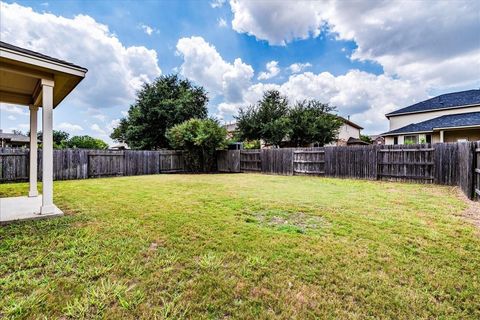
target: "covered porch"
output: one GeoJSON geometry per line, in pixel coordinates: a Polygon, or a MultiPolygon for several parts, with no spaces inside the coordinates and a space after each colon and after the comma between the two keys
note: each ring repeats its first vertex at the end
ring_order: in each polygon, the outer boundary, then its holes
{"type": "Polygon", "coordinates": [[[85,76],[87,69],[40,53],[14,46],[4,42],[0,42],[0,102],[28,107],[30,116],[29,193],[22,197],[0,198],[0,224],[20,220],[44,218],[63,215],[62,211],[57,208],[53,202],[53,111],[59,104],[78,84],[85,76]],[[37,115],[40,108],[42,113],[42,156],[43,160],[42,171],[42,194],[38,193],[37,178],[38,163],[37,154],[37,134],[38,130],[37,115]]]}

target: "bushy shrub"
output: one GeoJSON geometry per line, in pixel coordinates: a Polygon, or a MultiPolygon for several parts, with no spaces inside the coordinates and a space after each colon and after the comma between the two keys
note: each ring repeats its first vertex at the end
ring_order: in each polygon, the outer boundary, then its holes
{"type": "Polygon", "coordinates": [[[190,119],[169,129],[166,135],[172,147],[176,149],[185,151],[185,161],[188,170],[194,172],[210,172],[216,170],[216,150],[226,147],[226,129],[219,125],[218,121],[211,119],[190,119]]]}

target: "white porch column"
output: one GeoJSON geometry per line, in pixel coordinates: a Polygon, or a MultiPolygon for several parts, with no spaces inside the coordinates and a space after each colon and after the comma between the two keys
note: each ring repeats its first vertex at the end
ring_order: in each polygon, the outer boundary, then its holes
{"type": "Polygon", "coordinates": [[[37,121],[37,115],[38,107],[31,105],[29,106],[30,112],[30,161],[29,166],[30,170],[29,179],[29,197],[34,197],[38,196],[37,181],[37,121]]]}
{"type": "Polygon", "coordinates": [[[440,143],[444,143],[444,130],[441,130],[440,133],[440,143]]]}
{"type": "Polygon", "coordinates": [[[45,80],[41,79],[42,91],[42,157],[43,155],[42,162],[43,166],[42,177],[43,185],[42,196],[43,194],[42,201],[41,214],[47,214],[54,213],[53,196],[53,120],[53,90],[54,82],[50,80],[45,80]]]}

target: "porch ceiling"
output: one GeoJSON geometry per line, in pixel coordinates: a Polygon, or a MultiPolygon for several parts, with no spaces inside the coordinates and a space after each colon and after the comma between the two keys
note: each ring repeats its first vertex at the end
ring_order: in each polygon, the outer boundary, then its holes
{"type": "Polygon", "coordinates": [[[53,81],[54,85],[53,94],[53,107],[55,107],[70,93],[85,76],[87,69],[53,58],[31,51],[0,42],[0,102],[24,105],[34,105],[41,108],[42,92],[40,84],[41,80],[53,81]]]}

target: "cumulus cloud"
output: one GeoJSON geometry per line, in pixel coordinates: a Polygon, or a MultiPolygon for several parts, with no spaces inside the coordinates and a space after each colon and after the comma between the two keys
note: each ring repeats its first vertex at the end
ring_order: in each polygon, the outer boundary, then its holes
{"type": "Polygon", "coordinates": [[[83,131],[84,129],[80,125],[74,124],[67,122],[63,122],[56,126],[57,129],[66,131],[70,133],[74,132],[83,131]]]}
{"type": "Polygon", "coordinates": [[[257,79],[260,80],[266,80],[274,77],[278,75],[280,71],[280,69],[278,66],[278,61],[271,61],[266,64],[266,71],[260,73],[257,79]]]}
{"type": "Polygon", "coordinates": [[[480,69],[480,44],[477,31],[480,27],[480,2],[463,0],[455,1],[361,1],[357,2],[345,1],[320,2],[308,1],[253,1],[231,0],[230,5],[233,13],[232,28],[238,32],[250,34],[259,39],[268,41],[272,45],[284,45],[291,41],[317,36],[324,30],[334,34],[340,40],[354,41],[358,47],[350,58],[360,60],[371,60],[381,64],[387,74],[425,83],[431,87],[468,86],[478,86],[479,82],[478,73],[480,69]]]}
{"type": "Polygon", "coordinates": [[[322,18],[319,9],[323,2],[306,1],[301,3],[297,1],[249,1],[231,0],[230,4],[234,17],[232,24],[233,29],[241,33],[246,33],[254,36],[260,40],[265,40],[274,45],[286,45],[287,43],[297,39],[305,39],[311,36],[315,37],[320,34],[322,27],[322,18]]]}
{"type": "Polygon", "coordinates": [[[227,102],[235,102],[242,101],[244,89],[248,87],[255,71],[250,65],[245,64],[240,58],[235,59],[233,63],[226,62],[219,54],[214,46],[208,43],[201,37],[191,37],[189,38],[180,38],[176,47],[178,54],[183,57],[183,62],[180,68],[181,74],[201,85],[206,87],[209,92],[214,96],[221,95],[227,102]]]}
{"type": "Polygon", "coordinates": [[[101,108],[128,105],[133,101],[136,91],[144,81],[149,81],[161,74],[156,52],[142,46],[124,46],[116,36],[112,34],[107,26],[96,21],[88,15],[78,15],[72,18],[67,18],[49,13],[39,13],[30,8],[15,4],[0,3],[0,38],[4,41],[78,64],[89,69],[86,78],[71,95],[68,100],[84,107],[101,108]]]}
{"type": "Polygon", "coordinates": [[[308,68],[312,66],[311,64],[307,62],[308,63],[296,63],[292,64],[287,68],[289,69],[291,73],[296,74],[294,73],[299,73],[308,68]]]}

